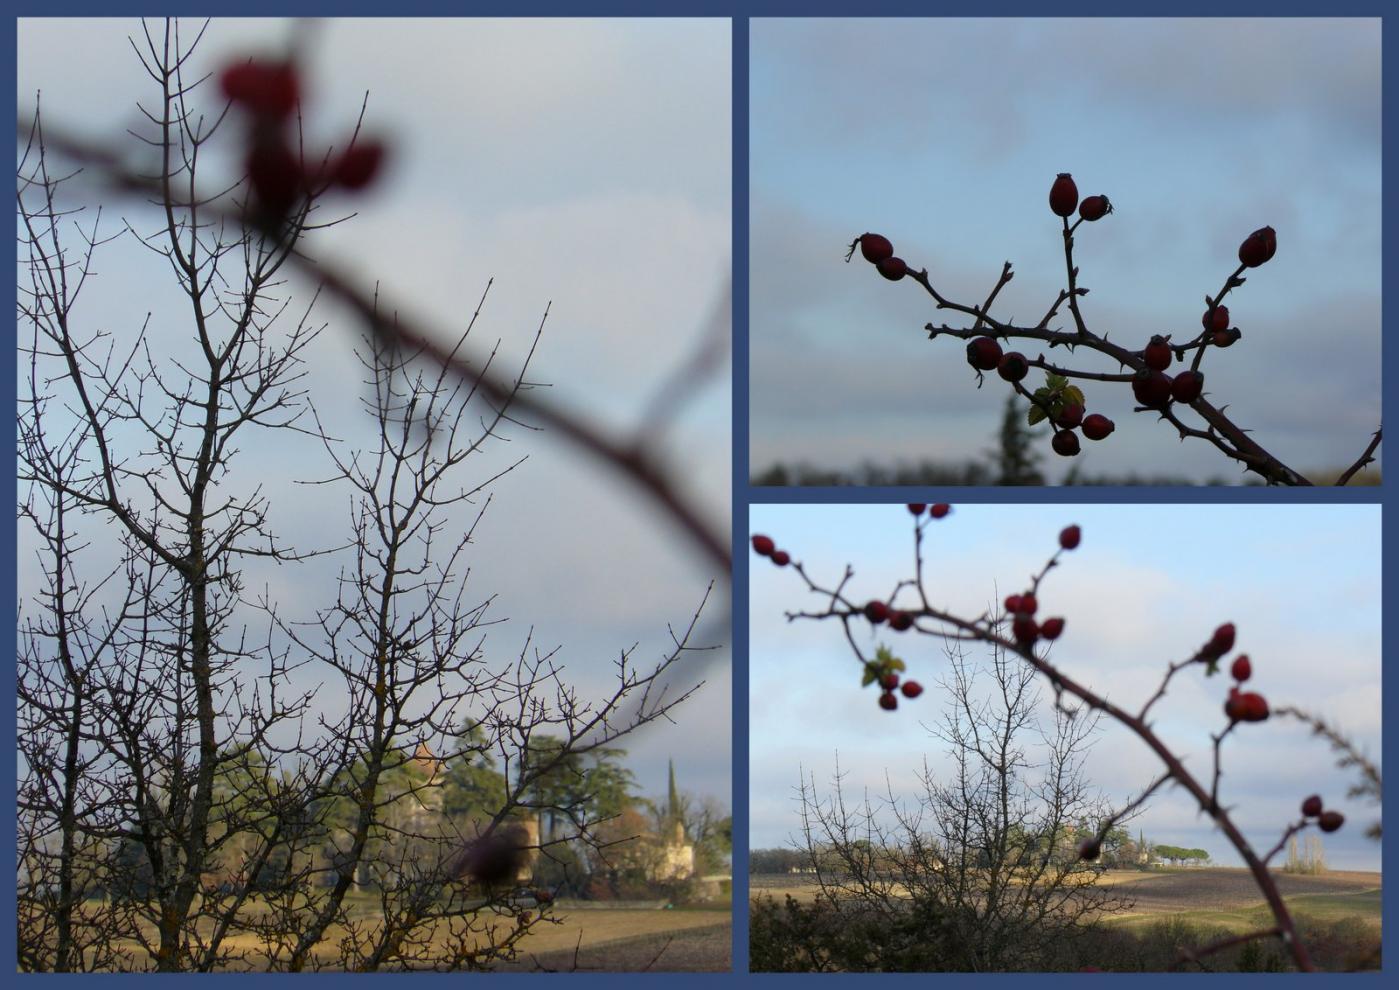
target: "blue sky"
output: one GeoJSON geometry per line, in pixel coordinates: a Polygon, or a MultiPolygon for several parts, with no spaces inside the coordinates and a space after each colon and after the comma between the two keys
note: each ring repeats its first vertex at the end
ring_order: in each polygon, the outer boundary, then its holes
{"type": "MultiPolygon", "coordinates": [[[[756,471],[778,460],[830,466],[976,458],[990,445],[1008,389],[994,374],[980,393],[956,339],[927,340],[923,325],[947,318],[915,282],[888,283],[864,263],[840,264],[847,244],[865,230],[886,234],[911,266],[928,269],[935,288],[958,302],[980,305],[1008,259],[1017,273],[992,312],[1033,326],[1048,308],[1065,277],[1059,222],[1046,205],[1054,175],[1071,171],[1082,195],[1107,193],[1117,212],[1075,235],[1083,313],[1091,328],[1136,349],[1154,333],[1197,333],[1205,294],[1219,292],[1246,234],[1267,224],[1277,229],[1278,252],[1228,300],[1243,340],[1205,362],[1206,391],[1276,456],[1302,471],[1351,463],[1380,421],[1380,32],[1378,19],[1002,19],[754,20],[751,29],[751,464],[756,471]]],[[[1089,383],[1086,405],[1116,420],[1117,434],[1075,459],[1090,474],[1137,472],[1235,480],[1240,472],[1204,442],[1181,442],[1151,415],[1134,413],[1127,388],[1089,383]]],[[[1054,482],[1069,468],[1044,442],[1045,468],[1054,482]]],[[[1078,366],[1095,371],[1119,371],[1086,353],[1078,366]]]]}
{"type": "MultiPolygon", "coordinates": [[[[1237,625],[1236,652],[1251,655],[1254,687],[1275,706],[1292,704],[1332,721],[1377,761],[1381,753],[1380,508],[1366,505],[966,505],[929,527],[924,547],[927,584],[933,605],[970,617],[1024,587],[1057,547],[1057,534],[1068,523],[1082,526],[1082,542],[1042,584],[1040,615],[1066,617],[1066,629],[1048,656],[1067,673],[1134,711],[1152,694],[1169,662],[1186,658],[1224,621],[1237,625]]],[[[755,849],[786,845],[799,827],[793,795],[801,767],[823,784],[840,760],[849,793],[884,790],[886,772],[897,793],[911,794],[925,754],[935,772],[947,766],[940,743],[924,727],[940,718],[938,679],[947,661],[932,637],[883,635],[928,691],[889,714],[878,707],[875,688],[859,688],[860,669],[836,622],[786,621],[785,613],[822,608],[795,573],[752,556],[750,581],[751,697],[750,843],[755,849]]],[[[1348,816],[1348,827],[1326,839],[1327,860],[1335,868],[1379,869],[1380,848],[1361,834],[1379,810],[1344,798],[1351,777],[1335,769],[1332,753],[1295,722],[1275,720],[1239,727],[1226,742],[1222,797],[1255,847],[1270,848],[1304,796],[1316,792],[1348,816]]],[[[912,521],[904,506],[754,505],[750,511],[750,532],[771,535],[823,587],[832,587],[850,563],[856,571],[846,593],[855,602],[883,596],[913,572],[912,521]]],[[[1197,770],[1210,765],[1210,733],[1223,728],[1222,706],[1229,680],[1181,672],[1154,711],[1157,730],[1197,770]]],[[[1105,725],[1087,761],[1086,776],[1114,801],[1129,798],[1159,773],[1159,764],[1143,743],[1121,728],[1105,725]]],[[[1237,865],[1232,848],[1199,816],[1184,792],[1167,791],[1132,825],[1160,843],[1205,848],[1222,865],[1237,865]]],[[[877,641],[861,626],[862,648],[877,641]]]]}
{"type": "MultiPolygon", "coordinates": [[[[384,181],[361,200],[335,204],[360,216],[312,236],[309,249],[380,282],[385,297],[450,333],[461,332],[489,278],[496,281],[474,334],[480,351],[500,341],[499,367],[515,368],[550,302],[553,308],[529,377],[551,384],[551,395],[620,433],[632,429],[663,378],[691,352],[724,294],[731,244],[731,40],[728,20],[418,20],[331,20],[313,25],[306,61],[309,140],[340,141],[369,90],[366,131],[389,138],[392,153],[384,181]]],[[[559,644],[567,675],[589,696],[608,685],[619,652],[636,644],[637,662],[657,660],[672,645],[666,626],[688,622],[715,572],[648,503],[549,436],[518,431],[466,469],[477,480],[524,453],[531,459],[495,486],[496,499],[474,538],[471,580],[478,594],[499,593],[495,614],[511,620],[491,633],[486,647],[498,661],[514,658],[529,631],[545,650],[559,644]]],[[[40,89],[46,124],[117,142],[139,121],[135,102],[158,99],[126,40],[141,33],[137,20],[21,20],[17,74],[22,120],[40,89]]],[[[664,794],[667,756],[674,755],[682,787],[728,799],[731,779],[728,587],[721,579],[699,638],[725,646],[708,665],[691,664],[685,676],[710,682],[670,726],[658,726],[633,746],[633,763],[646,793],[664,794]],[[698,730],[713,742],[700,750],[688,740],[698,730]]],[[[151,336],[156,353],[174,358],[184,337],[178,300],[162,260],[124,238],[102,249],[77,316],[123,341],[153,309],[151,336]]],[[[290,435],[265,434],[244,443],[246,459],[272,501],[272,527],[307,544],[334,545],[348,518],[348,495],[293,487],[293,479],[330,473],[324,452],[290,435]]],[[[728,527],[731,435],[728,365],[685,407],[666,440],[670,456],[715,526],[728,527]]],[[[348,442],[366,439],[353,345],[361,328],[343,309],[321,303],[315,314],[330,325],[311,354],[308,383],[323,419],[348,442]]],[[[214,71],[231,57],[281,49],[289,33],[287,21],[214,20],[193,66],[214,71]]],[[[335,563],[295,570],[248,569],[249,588],[266,582],[288,612],[307,614],[333,586],[335,563]]],[[[113,233],[121,215],[147,231],[155,221],[138,203],[110,201],[105,216],[113,233]]],[[[211,147],[207,176],[231,175],[238,159],[230,127],[225,145],[211,147]]],[[[292,282],[293,312],[310,299],[305,284],[292,282]]],[[[31,572],[21,536],[21,591],[31,572]]],[[[222,101],[210,90],[208,109],[216,114],[222,101]]]]}

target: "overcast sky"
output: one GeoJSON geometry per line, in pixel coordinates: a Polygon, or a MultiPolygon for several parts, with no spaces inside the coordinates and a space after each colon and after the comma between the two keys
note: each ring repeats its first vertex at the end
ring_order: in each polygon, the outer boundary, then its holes
{"type": "MultiPolygon", "coordinates": [[[[925,544],[926,581],[933,606],[971,617],[1024,586],[1055,549],[1063,525],[1080,523],[1083,541],[1041,585],[1040,615],[1066,617],[1066,629],[1048,655],[1065,673],[1135,711],[1150,697],[1169,663],[1189,657],[1226,620],[1237,625],[1236,652],[1250,655],[1254,672],[1249,684],[1275,706],[1294,705],[1331,721],[1377,762],[1381,754],[1380,511],[1379,506],[967,505],[929,527],[925,544]]],[[[860,668],[835,621],[786,621],[785,613],[825,607],[794,573],[754,557],[751,573],[751,847],[785,847],[800,828],[794,793],[801,767],[824,788],[839,758],[848,795],[884,791],[886,771],[897,795],[911,796],[925,754],[936,774],[949,768],[942,746],[924,726],[939,722],[942,694],[935,684],[948,667],[937,639],[858,629],[862,649],[887,641],[928,691],[889,714],[878,707],[876,688],[859,688],[860,668]]],[[[1296,721],[1273,719],[1238,727],[1225,742],[1222,798],[1255,848],[1270,848],[1313,791],[1347,816],[1347,826],[1324,839],[1328,862],[1333,868],[1380,869],[1380,846],[1362,836],[1380,809],[1345,798],[1354,774],[1335,769],[1335,755],[1296,721]]],[[[905,507],[755,505],[750,512],[750,531],[771,535],[823,587],[833,587],[849,562],[856,572],[845,593],[856,602],[887,596],[898,580],[913,577],[912,521],[905,507]]],[[[1230,681],[1189,668],[1178,675],[1153,712],[1156,730],[1196,773],[1211,766],[1211,735],[1224,727],[1222,707],[1230,681]]],[[[1160,774],[1159,762],[1140,740],[1122,728],[1105,724],[1086,762],[1086,775],[1109,799],[1122,803],[1160,774]]],[[[1159,843],[1206,849],[1221,865],[1241,865],[1227,841],[1209,826],[1182,790],[1160,792],[1132,827],[1159,843]]]]}
{"type": "MultiPolygon", "coordinates": [[[[1235,267],[1239,242],[1265,224],[1277,229],[1278,253],[1227,300],[1242,341],[1205,362],[1207,395],[1276,456],[1302,472],[1351,463],[1380,422],[1380,23],[1378,19],[998,20],[753,20],[751,28],[751,465],[756,472],[779,460],[828,466],[977,458],[992,444],[1008,387],[993,374],[979,393],[959,340],[926,338],[925,323],[957,322],[914,282],[889,283],[864,262],[841,263],[847,244],[864,231],[883,233],[914,268],[927,268],[936,289],[957,302],[980,305],[1008,259],[1017,273],[998,298],[992,315],[1035,325],[1065,282],[1060,221],[1047,207],[1047,194],[1057,172],[1072,172],[1082,195],[1107,193],[1117,211],[1074,237],[1084,317],[1091,328],[1135,349],[1156,333],[1195,334],[1205,305],[1235,267]]],[[[1088,474],[1148,473],[1237,480],[1241,473],[1209,444],[1181,441],[1150,414],[1134,414],[1128,387],[1087,383],[1087,406],[1116,420],[1117,434],[1075,459],[1088,474]]],[[[1071,464],[1050,451],[1042,440],[1046,474],[1057,483],[1071,464]]],[[[1100,356],[1080,352],[1079,368],[1116,373],[1100,356]]]]}
{"type": "MultiPolygon", "coordinates": [[[[453,335],[462,331],[490,277],[495,285],[474,334],[479,353],[500,340],[499,368],[517,368],[548,303],[553,307],[529,377],[553,384],[549,395],[620,432],[634,427],[657,385],[691,352],[722,295],[730,265],[731,125],[730,27],[727,20],[411,20],[321,21],[308,36],[306,119],[313,140],[342,143],[367,90],[366,131],[391,141],[388,174],[363,200],[331,204],[361,216],[310,238],[311,252],[353,266],[394,304],[453,335]]],[[[508,663],[533,627],[536,646],[560,646],[566,675],[594,697],[606,685],[618,652],[638,643],[635,660],[654,661],[671,647],[666,625],[687,623],[711,579],[719,579],[700,638],[725,648],[687,673],[709,683],[670,726],[658,726],[632,746],[631,762],[647,794],[665,794],[667,757],[674,756],[681,787],[729,800],[731,773],[728,583],[649,503],[549,436],[514,429],[509,442],[468,463],[462,480],[480,479],[524,453],[530,460],[495,486],[495,502],[475,535],[470,579],[479,596],[499,594],[494,614],[511,620],[488,635],[487,655],[508,663]]],[[[126,42],[141,35],[139,21],[65,20],[20,22],[18,84],[22,109],[41,91],[46,124],[117,142],[139,121],[136,100],[152,105],[159,98],[126,42]]],[[[83,326],[128,339],[150,309],[153,348],[175,353],[188,329],[163,261],[125,238],[102,249],[78,314],[83,326]]],[[[241,469],[267,484],[273,528],[303,545],[335,545],[348,518],[348,494],[292,488],[291,480],[329,474],[325,454],[289,435],[244,436],[241,469]]],[[[730,375],[727,363],[685,409],[669,437],[669,456],[716,527],[728,528],[730,484],[730,375]]],[[[309,385],[323,418],[352,443],[368,424],[356,405],[363,394],[351,350],[361,328],[339,307],[322,303],[315,312],[330,325],[309,360],[309,385]]],[[[215,71],[230,58],[280,50],[288,36],[288,22],[220,19],[207,31],[193,70],[215,71]]],[[[251,588],[266,579],[287,612],[308,612],[332,590],[330,571],[249,571],[251,588]]],[[[153,215],[130,201],[108,201],[105,229],[116,232],[119,214],[148,231],[153,215]]],[[[211,184],[239,161],[232,127],[207,163],[211,184]]],[[[199,92],[211,116],[223,105],[212,81],[199,92]]],[[[310,299],[304,282],[293,281],[294,310],[310,299]]]]}

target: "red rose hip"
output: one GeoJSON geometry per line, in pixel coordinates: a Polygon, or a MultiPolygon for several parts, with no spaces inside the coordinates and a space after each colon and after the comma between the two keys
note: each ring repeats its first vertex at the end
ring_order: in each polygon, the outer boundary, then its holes
{"type": "Polygon", "coordinates": [[[1008,382],[1018,382],[1024,379],[1029,371],[1029,364],[1024,355],[1018,352],[1011,351],[1004,354],[997,365],[998,375],[1008,382]]]}
{"type": "Polygon", "coordinates": [[[941,519],[947,516],[950,512],[951,508],[950,504],[944,503],[938,503],[932,505],[929,510],[930,516],[935,519],[941,519]]]}
{"type": "Polygon", "coordinates": [[[1077,435],[1071,430],[1062,430],[1054,434],[1051,443],[1053,450],[1061,456],[1070,457],[1080,453],[1080,443],[1077,435]]]}
{"type": "Polygon", "coordinates": [[[1317,817],[1322,813],[1323,807],[1323,803],[1320,795],[1311,795],[1302,802],[1301,809],[1302,814],[1306,817],[1317,817]]]}
{"type": "Polygon", "coordinates": [[[968,362],[975,368],[982,371],[988,371],[996,369],[1003,355],[1002,350],[998,342],[992,338],[983,336],[974,339],[967,344],[966,350],[968,362]]]}
{"type": "Polygon", "coordinates": [[[1081,425],[1081,429],[1084,436],[1091,440],[1098,441],[1103,440],[1115,430],[1115,424],[1105,416],[1094,413],[1085,417],[1081,425]]]}
{"type": "Polygon", "coordinates": [[[890,711],[896,710],[898,705],[897,695],[889,691],[885,691],[879,698],[879,704],[881,708],[890,711]]]}
{"type": "Polygon", "coordinates": [[[776,548],[774,542],[770,537],[763,535],[754,535],[751,540],[752,546],[756,553],[763,556],[770,556],[776,548]]]}
{"type": "Polygon", "coordinates": [[[1070,173],[1059,173],[1051,188],[1049,196],[1049,202],[1052,212],[1059,216],[1066,218],[1072,214],[1078,204],[1078,191],[1070,173]]]}
{"type": "Polygon", "coordinates": [[[871,600],[863,607],[863,613],[872,624],[879,624],[887,620],[889,616],[889,610],[887,606],[884,602],[876,600],[871,600]]]}
{"type": "Polygon", "coordinates": [[[1084,414],[1084,409],[1082,405],[1077,403],[1068,403],[1062,407],[1056,419],[1057,425],[1064,429],[1072,429],[1081,425],[1084,414]]]}
{"type": "Polygon", "coordinates": [[[918,697],[923,691],[922,685],[915,681],[909,680],[902,684],[900,689],[904,696],[911,699],[918,697]]]}
{"type": "Polygon", "coordinates": [[[1072,525],[1062,529],[1059,538],[1059,542],[1062,549],[1069,550],[1075,549],[1079,546],[1081,539],[1081,528],[1077,525],[1072,525]]]}
{"type": "Polygon", "coordinates": [[[1323,811],[1318,818],[1318,825],[1323,832],[1331,833],[1340,829],[1344,823],[1344,818],[1341,813],[1334,811],[1323,811]]]}
{"type": "Polygon", "coordinates": [[[1251,676],[1251,664],[1248,655],[1241,655],[1233,661],[1230,669],[1231,675],[1235,681],[1242,683],[1248,680],[1251,676]]]}
{"type": "Polygon", "coordinates": [[[1187,404],[1191,403],[1199,399],[1202,393],[1204,377],[1202,373],[1192,370],[1185,370],[1175,376],[1172,382],[1171,393],[1175,401],[1187,404]]]}
{"type": "Polygon", "coordinates": [[[1141,405],[1149,407],[1163,407],[1170,403],[1172,380],[1159,370],[1144,370],[1136,373],[1132,382],[1133,395],[1141,405]]]}
{"type": "Polygon", "coordinates": [[[897,257],[891,257],[878,262],[876,266],[879,273],[888,280],[897,281],[903,278],[908,273],[908,266],[903,260],[897,257]]]}
{"type": "Polygon", "coordinates": [[[1173,356],[1172,350],[1165,338],[1159,335],[1154,335],[1150,340],[1143,353],[1143,359],[1148,368],[1157,371],[1164,371],[1171,363],[1173,356]]]}
{"type": "Polygon", "coordinates": [[[1276,249],[1276,237],[1274,229],[1268,226],[1255,231],[1247,237],[1240,246],[1238,253],[1239,260],[1245,267],[1257,267],[1265,263],[1274,256],[1276,249]]]}
{"type": "Polygon", "coordinates": [[[1227,306],[1218,306],[1206,311],[1202,317],[1202,325],[1206,331],[1214,332],[1228,330],[1230,314],[1227,306]]]}
{"type": "Polygon", "coordinates": [[[891,242],[884,236],[872,233],[864,233],[858,240],[862,256],[869,262],[875,264],[893,257],[894,250],[891,242]]]}
{"type": "Polygon", "coordinates": [[[790,556],[785,550],[775,550],[770,556],[771,561],[777,566],[784,567],[790,563],[790,556]]]}
{"type": "Polygon", "coordinates": [[[1112,211],[1112,206],[1107,196],[1103,195],[1085,197],[1079,205],[1079,215],[1084,221],[1091,222],[1097,221],[1112,211]]]}
{"type": "Polygon", "coordinates": [[[1055,640],[1062,634],[1065,624],[1065,619],[1058,617],[1053,617],[1045,620],[1039,627],[1040,636],[1048,640],[1055,640]]]}

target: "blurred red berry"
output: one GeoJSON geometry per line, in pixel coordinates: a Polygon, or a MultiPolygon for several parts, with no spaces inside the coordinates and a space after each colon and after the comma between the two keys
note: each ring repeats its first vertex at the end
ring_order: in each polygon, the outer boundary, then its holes
{"type": "Polygon", "coordinates": [[[882,675],[879,679],[880,685],[887,691],[891,691],[898,687],[899,683],[899,678],[898,674],[893,672],[882,675]]]}
{"type": "Polygon", "coordinates": [[[248,153],[246,164],[250,186],[259,211],[269,218],[282,219],[290,212],[304,189],[304,177],[299,159],[282,141],[276,140],[256,142],[248,153]]]}
{"type": "Polygon", "coordinates": [[[1230,316],[1228,306],[1218,306],[1206,311],[1202,317],[1202,324],[1205,330],[1211,332],[1228,330],[1230,316]]]}
{"type": "Polygon", "coordinates": [[[1344,823],[1344,818],[1342,814],[1333,810],[1328,811],[1323,811],[1318,817],[1318,824],[1322,831],[1329,833],[1339,830],[1344,823]]]}
{"type": "Polygon", "coordinates": [[[1017,615],[1012,624],[1012,632],[1015,640],[1023,645],[1032,645],[1040,635],[1040,631],[1038,625],[1030,615],[1022,613],[1017,615]]]}
{"type": "Polygon", "coordinates": [[[1020,605],[1018,611],[1024,614],[1032,615],[1037,611],[1038,605],[1036,596],[1030,592],[1026,592],[1019,595],[1020,605]]]}
{"type": "Polygon", "coordinates": [[[1081,528],[1077,525],[1072,525],[1062,529],[1059,538],[1059,542],[1062,549],[1069,550],[1075,549],[1079,546],[1081,539],[1081,528]]]}
{"type": "Polygon", "coordinates": [[[228,66],[221,75],[221,86],[226,97],[256,114],[279,120],[288,116],[295,108],[300,97],[298,75],[292,64],[281,62],[246,62],[228,66]]]}
{"type": "Polygon", "coordinates": [[[906,505],[908,510],[914,516],[920,515],[926,508],[926,504],[922,503],[910,503],[906,505]]]}
{"type": "Polygon", "coordinates": [[[784,567],[790,563],[790,555],[785,550],[774,550],[770,557],[771,561],[776,565],[780,567],[784,567]]]}
{"type": "Polygon", "coordinates": [[[889,616],[889,610],[886,604],[877,600],[871,600],[864,606],[863,613],[870,622],[877,625],[887,620],[889,616]]]}
{"type": "Polygon", "coordinates": [[[1005,599],[1004,604],[1005,611],[1009,614],[1018,614],[1021,610],[1022,597],[1019,595],[1010,595],[1005,599]]]}
{"type": "Polygon", "coordinates": [[[346,151],[334,165],[333,178],[335,182],[346,189],[359,190],[369,185],[376,176],[382,164],[386,150],[383,143],[376,141],[364,141],[358,143],[346,151]]]}
{"type": "Polygon", "coordinates": [[[951,510],[950,504],[944,503],[936,503],[931,506],[929,510],[930,516],[935,519],[941,519],[947,516],[951,510]]]}
{"type": "Polygon", "coordinates": [[[886,691],[880,695],[879,702],[880,707],[886,710],[892,711],[897,709],[898,703],[897,697],[893,692],[886,691]]]}
{"type": "Polygon", "coordinates": [[[1236,634],[1235,626],[1231,623],[1225,623],[1217,628],[1203,651],[1218,657],[1232,650],[1235,642],[1236,634]]]}
{"type": "Polygon", "coordinates": [[[1059,617],[1056,617],[1047,619],[1040,624],[1039,631],[1044,638],[1050,640],[1055,640],[1060,636],[1064,628],[1065,620],[1059,617]]]}
{"type": "Polygon", "coordinates": [[[888,620],[890,627],[896,631],[905,631],[912,627],[913,623],[913,617],[907,612],[895,610],[891,610],[889,616],[888,620]]]}
{"type": "Polygon", "coordinates": [[[1240,655],[1233,662],[1230,669],[1231,675],[1235,681],[1242,683],[1248,680],[1251,676],[1251,664],[1248,655],[1240,655]]]}
{"type": "Polygon", "coordinates": [[[1323,807],[1322,798],[1318,795],[1311,795],[1302,802],[1301,809],[1302,814],[1307,817],[1316,817],[1321,814],[1323,807]]]}
{"type": "Polygon", "coordinates": [[[774,542],[770,537],[763,535],[754,535],[751,540],[752,546],[756,553],[763,556],[770,556],[776,548],[774,542]]]}
{"type": "Polygon", "coordinates": [[[895,281],[902,279],[908,273],[908,266],[903,260],[897,257],[890,257],[877,263],[876,267],[879,273],[888,280],[895,281]]]}
{"type": "Polygon", "coordinates": [[[904,682],[900,688],[905,697],[912,699],[918,697],[923,691],[922,685],[915,681],[910,680],[904,682]]]}

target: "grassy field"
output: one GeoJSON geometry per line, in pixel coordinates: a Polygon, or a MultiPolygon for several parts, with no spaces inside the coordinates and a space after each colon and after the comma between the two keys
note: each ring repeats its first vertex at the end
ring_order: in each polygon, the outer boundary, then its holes
{"type": "MultiPolygon", "coordinates": [[[[1249,872],[1239,868],[1170,869],[1156,872],[1110,871],[1097,880],[1131,902],[1131,907],[1104,919],[1107,924],[1083,943],[1088,962],[1105,969],[1155,971],[1170,968],[1192,950],[1237,935],[1268,929],[1275,923],[1249,872]]],[[[1314,876],[1276,873],[1274,879],[1316,966],[1330,970],[1376,969],[1381,936],[1381,874],[1365,872],[1333,872],[1314,876]]],[[[1287,969],[1293,963],[1275,939],[1228,949],[1208,960],[1211,969],[1287,969]]],[[[750,895],[759,902],[780,905],[788,894],[799,902],[812,903],[820,890],[812,878],[788,875],[750,876],[750,895]]]]}
{"type": "MultiPolygon", "coordinates": [[[[598,902],[570,902],[566,900],[555,903],[549,914],[557,923],[537,923],[517,944],[518,960],[496,967],[509,970],[676,971],[727,971],[731,966],[732,913],[728,903],[660,910],[661,904],[598,906],[598,902]]],[[[223,943],[229,951],[246,954],[240,971],[260,971],[268,969],[265,944],[252,933],[228,934],[223,943]]],[[[361,905],[352,897],[348,904],[359,928],[357,942],[372,938],[375,925],[372,901],[366,898],[361,905]]],[[[350,933],[334,925],[313,953],[322,965],[333,967],[338,943],[350,933]]],[[[122,943],[135,962],[133,969],[142,970],[148,954],[132,939],[122,943]]],[[[503,915],[497,923],[503,933],[513,928],[513,919],[503,915]]],[[[484,946],[488,940],[480,934],[476,941],[484,946]]],[[[206,936],[209,922],[200,925],[206,936]]]]}
{"type": "MultiPolygon", "coordinates": [[[[1185,916],[1191,923],[1223,928],[1240,933],[1271,925],[1271,915],[1249,872],[1243,869],[1213,868],[1190,868],[1145,873],[1137,871],[1107,871],[1097,880],[1134,901],[1131,909],[1108,918],[1111,924],[1143,929],[1164,917],[1185,916]]],[[[1320,875],[1275,874],[1279,890],[1293,915],[1326,923],[1357,917],[1377,931],[1381,928],[1381,873],[1336,871],[1320,875]]],[[[789,894],[802,902],[813,900],[818,890],[813,880],[791,875],[757,875],[749,878],[752,896],[771,897],[780,902],[789,894]]]]}

